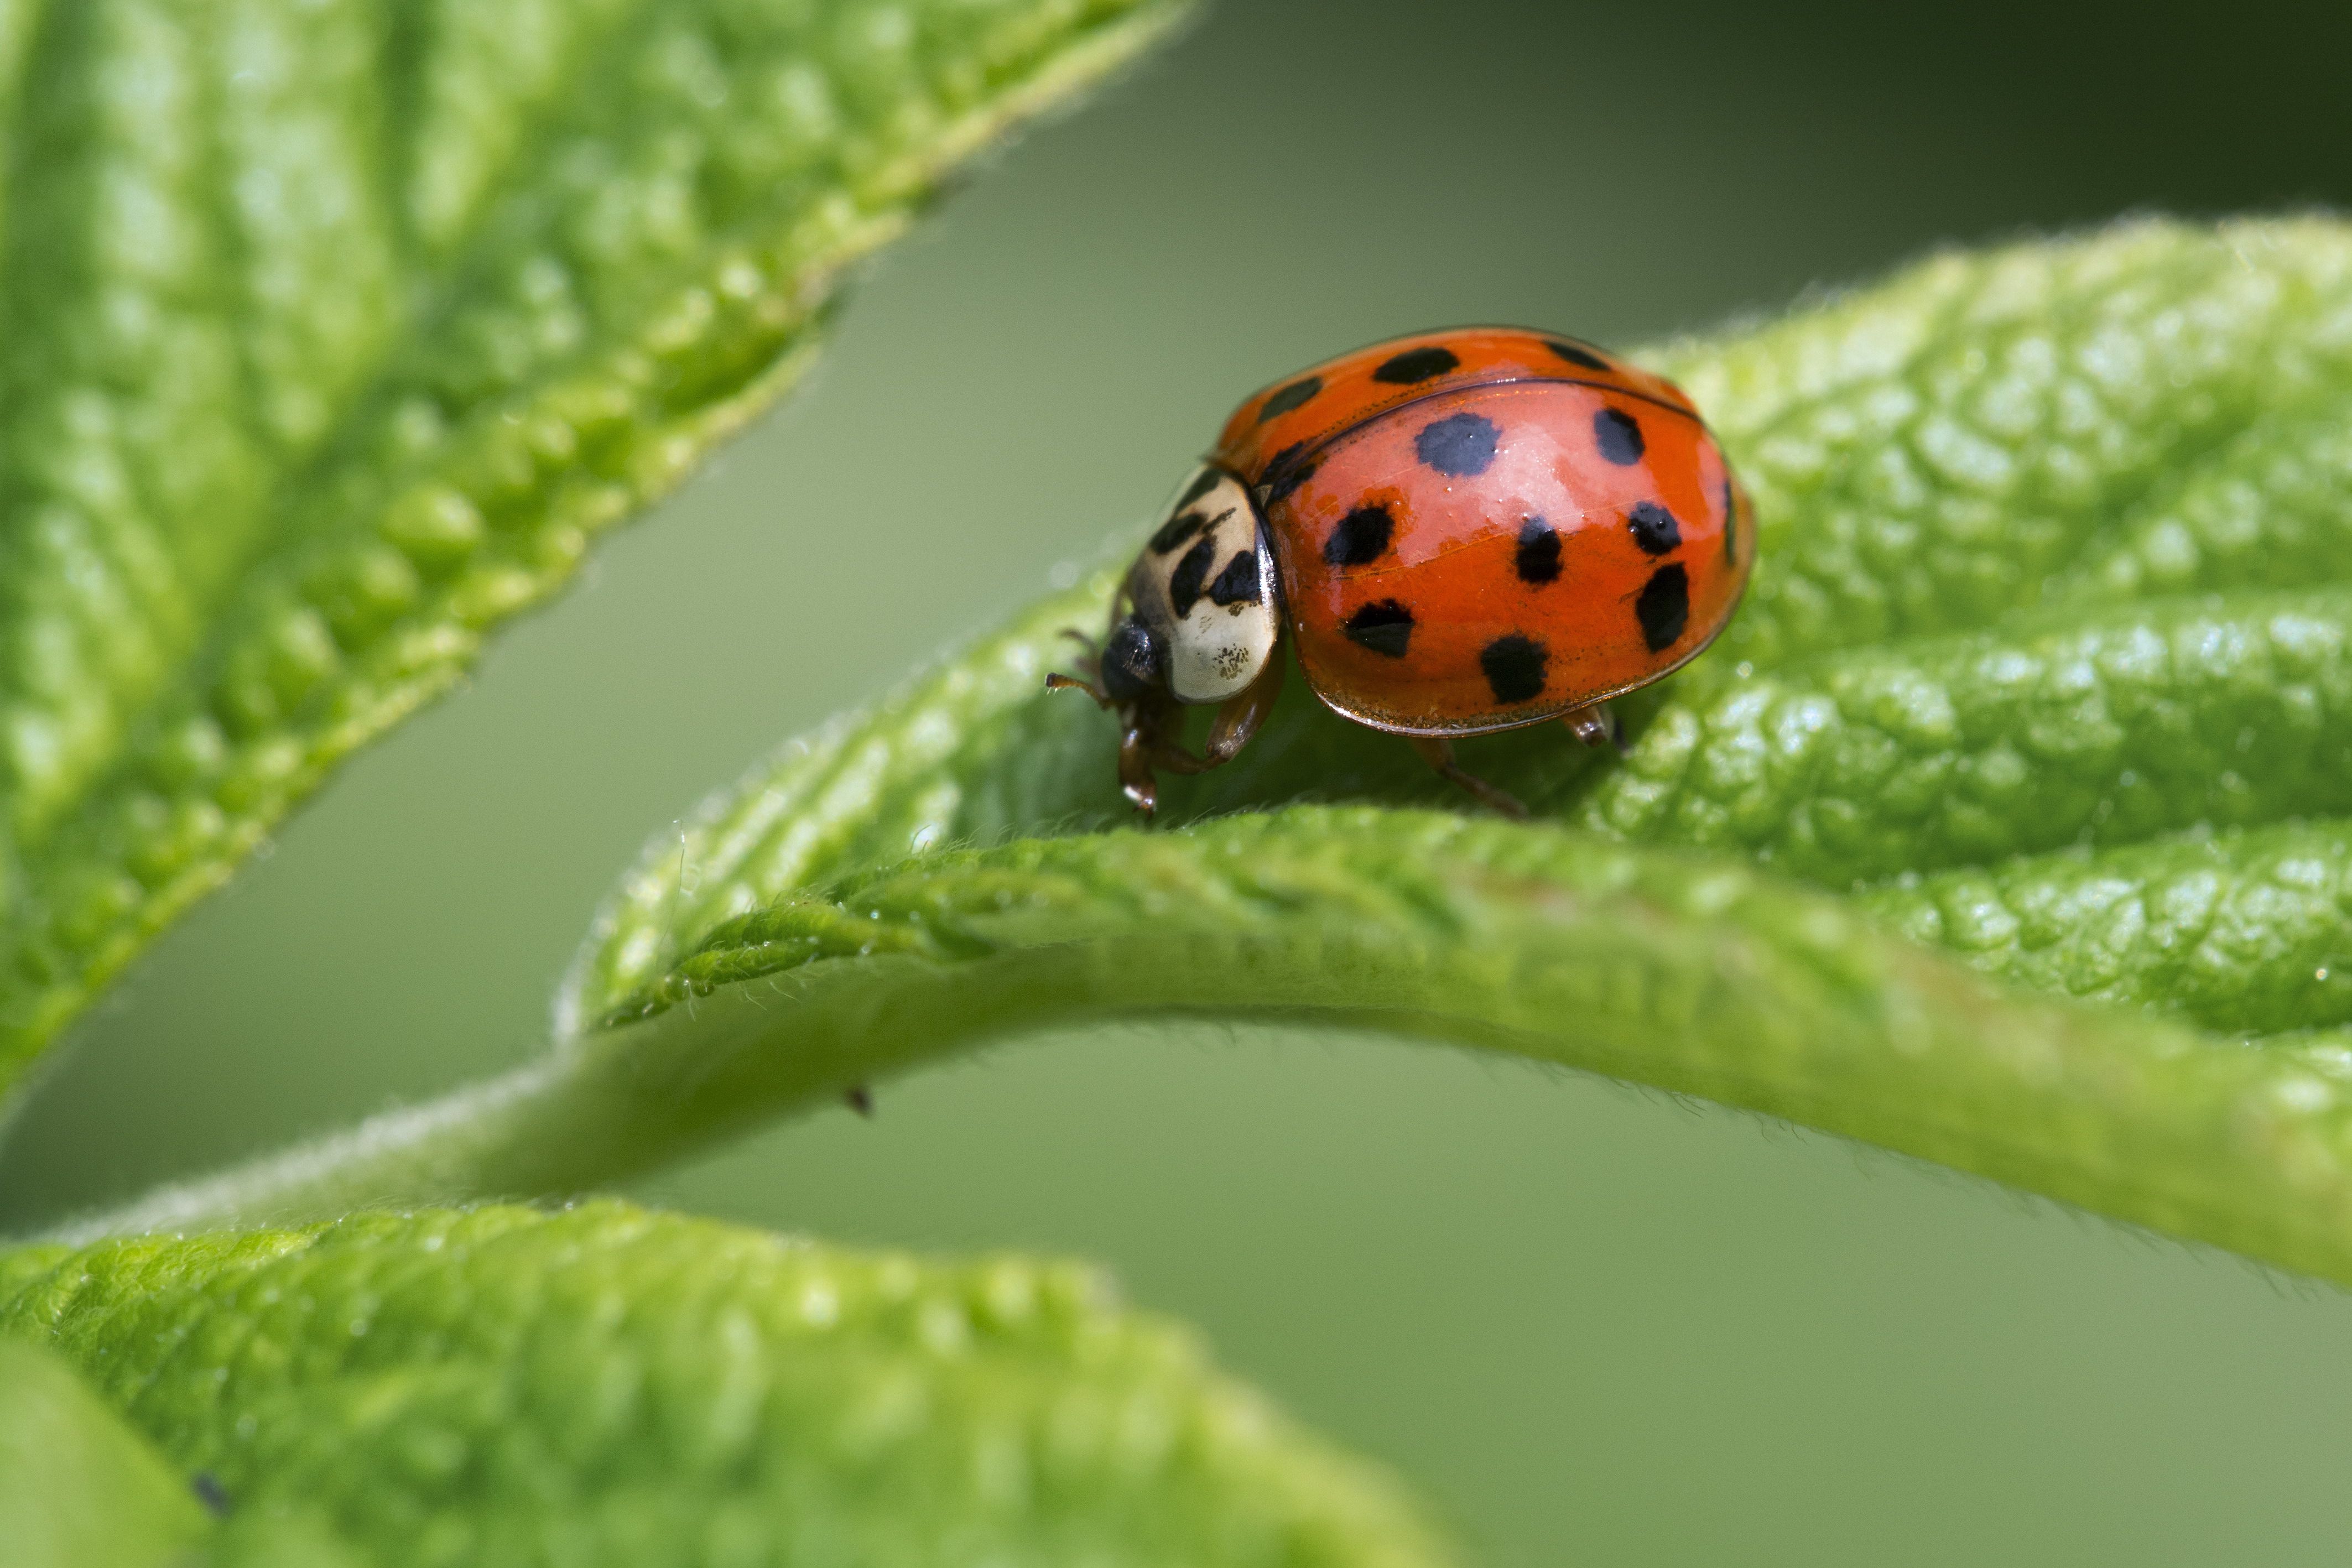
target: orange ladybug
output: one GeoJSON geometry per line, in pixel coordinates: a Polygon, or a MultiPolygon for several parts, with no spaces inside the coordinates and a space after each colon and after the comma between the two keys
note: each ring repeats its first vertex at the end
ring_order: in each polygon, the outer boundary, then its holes
{"type": "Polygon", "coordinates": [[[1747,498],[1694,406],[1675,385],[1574,339],[1526,329],[1476,327],[1395,339],[1331,361],[1257,392],[1232,415],[1209,459],[1188,478],[1124,580],[1094,660],[1092,678],[1049,675],[1048,686],[1083,688],[1121,717],[1118,772],[1127,797],[1147,814],[1156,806],[1155,771],[1196,773],[1229,761],[1260,727],[1281,688],[1286,633],[1314,695],[1341,716],[1406,737],[1437,770],[1498,810],[1524,816],[1519,801],[1457,766],[1452,739],[1559,719],[1587,745],[1618,738],[1608,699],[1664,677],[1702,652],[1729,620],[1748,578],[1755,549],[1747,498]],[[1202,756],[1178,743],[1183,705],[1218,705],[1202,756]]]}

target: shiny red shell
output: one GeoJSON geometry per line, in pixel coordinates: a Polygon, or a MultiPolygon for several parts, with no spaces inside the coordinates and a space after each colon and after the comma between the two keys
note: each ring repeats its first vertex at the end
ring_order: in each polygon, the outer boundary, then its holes
{"type": "Polygon", "coordinates": [[[1376,345],[1319,365],[1256,393],[1231,416],[1212,458],[1249,483],[1264,511],[1297,658],[1314,691],[1337,712],[1380,728],[1419,736],[1474,734],[1538,722],[1650,683],[1696,655],[1727,622],[1748,579],[1755,550],[1746,498],[1695,408],[1675,385],[1575,340],[1521,329],[1484,328],[1427,333],[1376,345]]]}

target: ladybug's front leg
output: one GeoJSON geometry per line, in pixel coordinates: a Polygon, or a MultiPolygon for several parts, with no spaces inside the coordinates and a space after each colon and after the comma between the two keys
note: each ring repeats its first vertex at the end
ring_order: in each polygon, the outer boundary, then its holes
{"type": "Polygon", "coordinates": [[[1156,812],[1157,790],[1154,763],[1159,746],[1156,739],[1143,725],[1131,721],[1123,726],[1118,757],[1118,772],[1123,793],[1137,811],[1148,818],[1156,812]]]}
{"type": "Polygon", "coordinates": [[[1206,744],[1203,766],[1212,768],[1231,760],[1256,734],[1275,706],[1283,686],[1286,659],[1284,649],[1278,642],[1259,675],[1245,688],[1219,706],[1206,744]]]}
{"type": "Polygon", "coordinates": [[[1157,810],[1156,769],[1185,773],[1201,771],[1207,765],[1175,744],[1173,734],[1181,725],[1181,708],[1171,699],[1158,694],[1149,694],[1118,708],[1122,727],[1117,768],[1123,792],[1137,810],[1149,818],[1157,810]]]}
{"type": "Polygon", "coordinates": [[[1156,800],[1155,769],[1192,776],[1228,763],[1258,732],[1278,699],[1284,678],[1284,661],[1278,647],[1264,671],[1244,689],[1218,706],[1203,755],[1196,757],[1171,738],[1180,710],[1171,707],[1139,713],[1123,732],[1119,771],[1126,794],[1148,815],[1154,808],[1145,800],[1156,800]]]}
{"type": "Polygon", "coordinates": [[[1406,737],[1410,744],[1438,772],[1496,812],[1517,821],[1528,819],[1528,809],[1513,795],[1462,768],[1456,761],[1452,742],[1444,737],[1406,737]]]}

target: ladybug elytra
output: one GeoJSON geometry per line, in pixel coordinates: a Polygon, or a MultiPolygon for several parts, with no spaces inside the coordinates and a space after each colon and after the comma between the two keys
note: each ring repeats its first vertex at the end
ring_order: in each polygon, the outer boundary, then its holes
{"type": "Polygon", "coordinates": [[[1524,329],[1481,327],[1400,338],[1343,356],[1260,391],[1233,413],[1210,457],[1188,478],[1122,583],[1090,680],[1055,674],[1048,685],[1083,688],[1121,717],[1118,772],[1126,795],[1146,813],[1156,806],[1155,771],[1198,773],[1232,758],[1261,727],[1281,688],[1286,634],[1315,695],[1341,716],[1406,737],[1438,771],[1500,811],[1525,815],[1517,800],[1457,766],[1452,740],[1559,718],[1588,745],[1618,738],[1608,699],[1664,677],[1704,650],[1728,621],[1748,578],[1755,547],[1745,495],[1691,402],[1674,384],[1575,340],[1524,329]],[[1218,705],[1202,755],[1178,743],[1183,706],[1218,705]]]}

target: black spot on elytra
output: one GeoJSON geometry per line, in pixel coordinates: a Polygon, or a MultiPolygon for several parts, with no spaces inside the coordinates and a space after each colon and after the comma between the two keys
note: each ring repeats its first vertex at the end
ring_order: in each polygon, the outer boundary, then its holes
{"type": "Polygon", "coordinates": [[[1324,384],[1318,376],[1311,375],[1280,388],[1267,398],[1257,417],[1257,423],[1262,423],[1303,406],[1322,390],[1324,384]]]}
{"type": "Polygon", "coordinates": [[[1639,424],[1631,414],[1613,407],[1604,407],[1594,414],[1593,428],[1600,453],[1608,461],[1618,465],[1629,465],[1640,461],[1646,447],[1639,424]]]}
{"type": "Polygon", "coordinates": [[[1202,468],[1184,492],[1178,499],[1171,509],[1180,512],[1213,490],[1224,476],[1220,470],[1213,466],[1207,466],[1202,468]]]}
{"type": "Polygon", "coordinates": [[[1726,560],[1736,559],[1736,539],[1738,526],[1738,503],[1736,487],[1727,474],[1723,483],[1723,498],[1724,517],[1722,550],[1726,560]]]}
{"type": "Polygon", "coordinates": [[[1262,595],[1262,584],[1257,553],[1255,548],[1245,548],[1232,559],[1208,587],[1208,596],[1213,604],[1222,607],[1259,602],[1262,595]]]}
{"type": "Polygon", "coordinates": [[[1559,533],[1543,517],[1536,517],[1524,521],[1518,536],[1515,559],[1516,572],[1521,580],[1531,584],[1548,584],[1560,576],[1561,541],[1559,533]]]}
{"type": "Polygon", "coordinates": [[[1141,697],[1150,689],[1162,684],[1160,664],[1161,651],[1156,639],[1139,621],[1129,618],[1115,628],[1105,643],[1099,668],[1102,689],[1116,703],[1130,703],[1141,697]]]}
{"type": "Polygon", "coordinates": [[[1681,542],[1678,522],[1664,507],[1648,501],[1635,503],[1627,515],[1627,526],[1637,546],[1646,554],[1654,556],[1665,554],[1678,547],[1681,542]]]}
{"type": "Polygon", "coordinates": [[[1412,385],[1458,368],[1460,362],[1456,355],[1443,347],[1426,346],[1403,351],[1386,361],[1372,372],[1371,379],[1380,382],[1401,385],[1412,385]]]}
{"type": "Polygon", "coordinates": [[[1415,438],[1416,453],[1422,462],[1440,473],[1454,477],[1474,476],[1485,472],[1496,456],[1501,431],[1494,423],[1475,413],[1463,412],[1434,422],[1424,427],[1415,438]]]}
{"type": "Polygon", "coordinates": [[[1686,572],[1680,563],[1670,563],[1656,570],[1636,600],[1635,612],[1647,645],[1652,652],[1661,652],[1677,641],[1685,628],[1688,613],[1688,588],[1686,572]]]}
{"type": "Polygon", "coordinates": [[[1545,340],[1545,347],[1564,361],[1583,369],[1607,372],[1613,368],[1606,359],[1589,348],[1570,341],[1559,340],[1545,340]]]}
{"type": "Polygon", "coordinates": [[[1307,457],[1305,442],[1299,442],[1282,449],[1268,461],[1259,481],[1261,506],[1270,507],[1285,499],[1307,481],[1314,471],[1314,465],[1307,457]]]}
{"type": "Polygon", "coordinates": [[[1393,519],[1384,506],[1367,506],[1355,508],[1343,517],[1325,541],[1322,553],[1328,564],[1338,569],[1367,565],[1387,551],[1393,533],[1393,519]]]}
{"type": "Polygon", "coordinates": [[[199,1470],[193,1474],[190,1483],[193,1493],[205,1509],[215,1518],[226,1518],[231,1511],[231,1500],[226,1490],[217,1477],[208,1471],[199,1470]]]}
{"type": "Polygon", "coordinates": [[[1479,657],[1480,666],[1497,702],[1507,704],[1526,703],[1540,695],[1545,684],[1549,657],[1547,646],[1540,641],[1520,632],[1510,632],[1493,641],[1483,649],[1479,657]]]}
{"type": "Polygon", "coordinates": [[[1412,612],[1399,601],[1385,600],[1362,606],[1342,624],[1343,633],[1351,641],[1370,651],[1391,658],[1404,658],[1415,622],[1412,612]]]}
{"type": "Polygon", "coordinates": [[[1171,610],[1175,618],[1181,621],[1188,616],[1202,595],[1214,558],[1216,544],[1213,538],[1204,537],[1198,540],[1178,563],[1170,577],[1168,589],[1171,610]]]}

